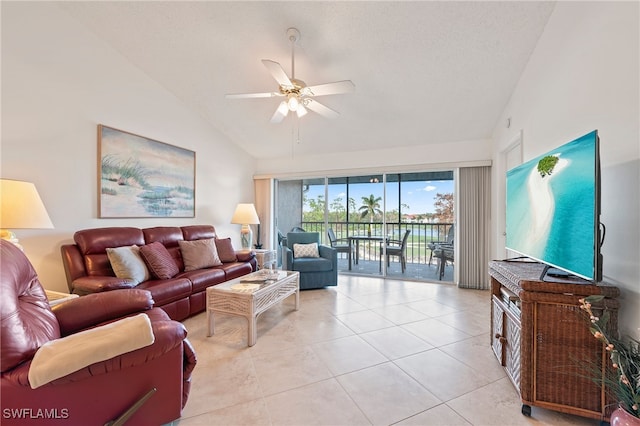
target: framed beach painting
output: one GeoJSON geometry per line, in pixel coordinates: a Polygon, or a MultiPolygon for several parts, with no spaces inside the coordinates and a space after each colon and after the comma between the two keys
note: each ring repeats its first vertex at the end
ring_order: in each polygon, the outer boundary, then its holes
{"type": "Polygon", "coordinates": [[[99,204],[98,209],[100,218],[152,218],[165,217],[188,218],[195,217],[195,152],[127,132],[98,124],[98,166],[99,204]]]}

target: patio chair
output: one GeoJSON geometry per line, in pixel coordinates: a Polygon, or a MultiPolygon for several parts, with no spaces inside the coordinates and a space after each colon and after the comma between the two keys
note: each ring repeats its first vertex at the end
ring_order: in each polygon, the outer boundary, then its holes
{"type": "MultiPolygon", "coordinates": [[[[390,265],[390,256],[398,256],[401,266],[402,273],[405,273],[406,267],[406,249],[408,237],[411,231],[410,230],[406,230],[402,240],[388,240],[386,250],[387,267],[391,266],[390,265]]],[[[380,250],[380,260],[379,265],[380,271],[382,270],[381,265],[382,265],[383,247],[381,243],[380,250]]]]}
{"type": "Polygon", "coordinates": [[[453,264],[454,260],[454,244],[444,243],[442,244],[437,244],[435,248],[432,253],[438,260],[438,265],[437,269],[439,277],[439,280],[442,280],[447,262],[453,264]]]}
{"type": "Polygon", "coordinates": [[[335,249],[339,253],[346,253],[350,257],[353,253],[353,245],[349,244],[349,240],[345,238],[338,239],[335,234],[332,228],[328,228],[328,231],[327,231],[330,244],[331,247],[335,249]]]}
{"type": "Polygon", "coordinates": [[[430,256],[428,264],[430,266],[433,258],[434,252],[434,250],[438,247],[436,246],[446,244],[453,245],[454,239],[454,225],[452,225],[449,229],[447,235],[447,237],[445,241],[435,241],[428,244],[427,245],[430,250],[430,256]]]}

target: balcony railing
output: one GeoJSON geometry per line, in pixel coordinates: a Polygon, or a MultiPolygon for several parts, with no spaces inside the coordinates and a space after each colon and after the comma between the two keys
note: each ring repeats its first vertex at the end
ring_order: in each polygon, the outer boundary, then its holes
{"type": "MultiPolygon", "coordinates": [[[[328,226],[334,230],[337,239],[341,239],[356,235],[367,235],[386,236],[393,240],[401,240],[405,230],[410,230],[407,245],[406,258],[408,263],[428,264],[431,258],[431,251],[428,245],[433,242],[445,241],[452,223],[387,223],[387,232],[383,232],[383,225],[380,221],[371,223],[365,222],[328,222],[328,226]]],[[[377,260],[380,255],[380,241],[360,242],[360,259],[377,260]]],[[[319,232],[323,240],[327,245],[329,242],[324,222],[302,222],[301,226],[308,232],[319,232]]]]}

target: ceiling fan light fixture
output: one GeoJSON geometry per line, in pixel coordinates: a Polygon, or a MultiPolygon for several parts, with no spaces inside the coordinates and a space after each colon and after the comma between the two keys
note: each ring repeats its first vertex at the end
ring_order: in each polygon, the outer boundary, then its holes
{"type": "Polygon", "coordinates": [[[283,115],[285,116],[287,115],[289,111],[288,104],[286,101],[282,101],[279,105],[278,108],[278,112],[283,115]]]}
{"type": "Polygon", "coordinates": [[[289,95],[287,103],[288,105],[288,109],[291,111],[295,111],[297,110],[300,103],[297,97],[298,96],[291,94],[293,95],[289,95]]]}
{"type": "Polygon", "coordinates": [[[298,118],[300,118],[307,114],[308,112],[307,110],[302,103],[300,103],[296,111],[298,118]]]}
{"type": "Polygon", "coordinates": [[[346,80],[307,86],[305,82],[295,77],[295,44],[300,38],[300,32],[294,28],[289,28],[286,35],[291,43],[291,78],[287,74],[279,63],[268,59],[261,59],[263,64],[278,84],[278,92],[228,94],[224,96],[229,99],[281,97],[282,101],[278,106],[270,121],[275,124],[280,123],[287,117],[289,111],[296,112],[297,116],[301,117],[307,114],[309,110],[326,118],[332,119],[338,117],[339,113],[327,107],[311,97],[349,93],[355,91],[355,86],[350,80],[346,80]]]}

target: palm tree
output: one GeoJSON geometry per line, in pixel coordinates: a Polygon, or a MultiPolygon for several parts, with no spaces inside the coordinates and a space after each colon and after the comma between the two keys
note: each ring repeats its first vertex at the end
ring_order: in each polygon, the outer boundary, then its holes
{"type": "Polygon", "coordinates": [[[362,197],[362,205],[359,209],[361,217],[364,219],[368,214],[369,218],[369,222],[368,235],[371,236],[371,226],[375,214],[382,214],[382,210],[380,208],[380,201],[383,199],[380,197],[376,197],[372,194],[368,197],[362,197]]]}

